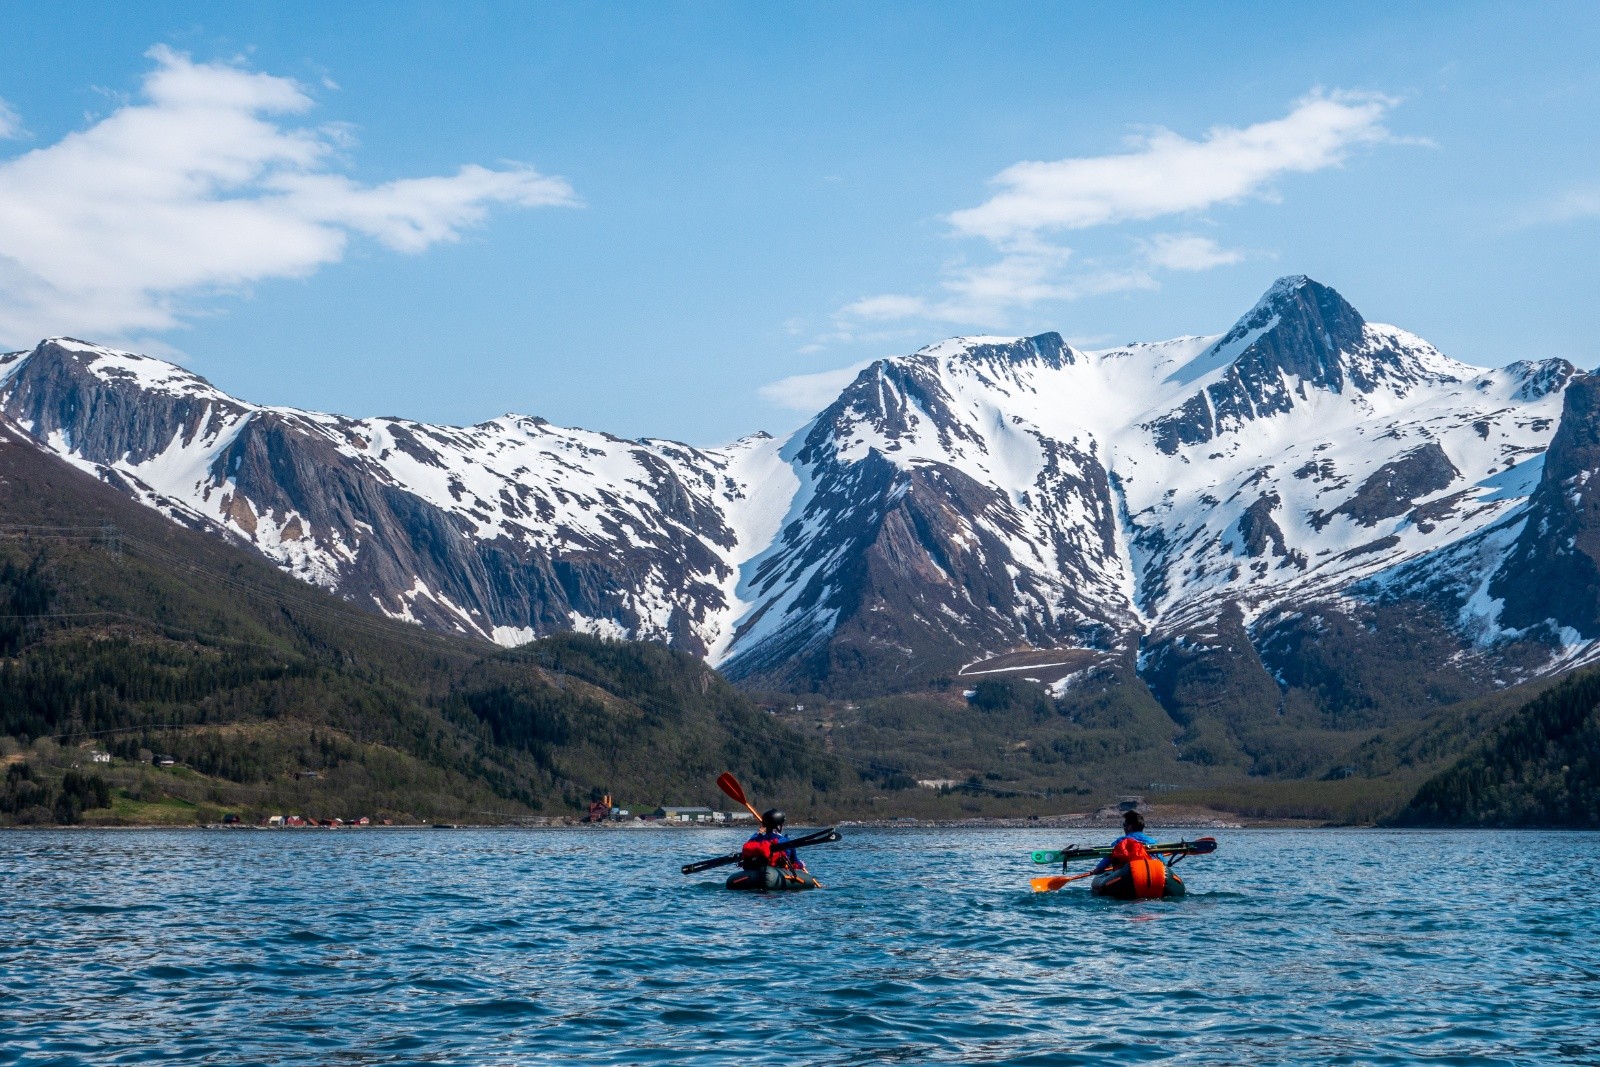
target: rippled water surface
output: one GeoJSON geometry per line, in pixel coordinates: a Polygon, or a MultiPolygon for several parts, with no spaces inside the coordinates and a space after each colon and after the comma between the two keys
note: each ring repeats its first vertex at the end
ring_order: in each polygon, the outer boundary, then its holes
{"type": "Polygon", "coordinates": [[[1028,850],[1066,844],[1049,830],[846,830],[846,841],[811,851],[824,891],[758,897],[723,891],[718,871],[685,878],[679,864],[728,850],[741,836],[727,831],[552,831],[24,832],[0,834],[0,1063],[451,1064],[822,1063],[1124,1063],[1165,1058],[1214,1063],[1600,1063],[1600,891],[1590,869],[1600,852],[1599,834],[1219,831],[1220,853],[1183,862],[1192,894],[1173,902],[1123,903],[1093,899],[1077,885],[1057,894],[1030,894],[1028,850]]]}

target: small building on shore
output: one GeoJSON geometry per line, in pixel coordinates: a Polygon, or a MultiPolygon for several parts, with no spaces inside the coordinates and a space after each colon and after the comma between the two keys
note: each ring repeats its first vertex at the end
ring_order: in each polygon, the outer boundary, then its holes
{"type": "Polygon", "coordinates": [[[655,817],[667,822],[708,823],[716,821],[716,812],[708,807],[682,806],[661,806],[654,813],[655,817]]]}

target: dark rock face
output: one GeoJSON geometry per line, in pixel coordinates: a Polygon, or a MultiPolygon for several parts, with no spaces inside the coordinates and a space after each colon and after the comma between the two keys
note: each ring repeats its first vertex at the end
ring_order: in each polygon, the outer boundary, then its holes
{"type": "Polygon", "coordinates": [[[1340,393],[1350,390],[1369,393],[1382,385],[1403,386],[1415,373],[1399,349],[1370,340],[1361,315],[1334,290],[1304,277],[1282,278],[1255,307],[1213,346],[1213,352],[1225,354],[1239,348],[1222,379],[1186,400],[1175,412],[1146,424],[1160,449],[1172,455],[1182,446],[1203,443],[1255,419],[1293,410],[1295,399],[1305,400],[1311,388],[1340,393]]]}
{"type": "Polygon", "coordinates": [[[1507,370],[1520,376],[1525,380],[1516,393],[1517,399],[1527,401],[1538,399],[1565,388],[1576,372],[1576,368],[1568,360],[1556,358],[1539,361],[1518,361],[1508,366],[1507,370]]]}
{"type": "Polygon", "coordinates": [[[1501,623],[1516,628],[1536,627],[1550,621],[1559,627],[1570,627],[1586,638],[1600,637],[1600,476],[1600,375],[1576,375],[1566,390],[1562,418],[1545,456],[1540,481],[1528,504],[1526,523],[1489,586],[1490,595],[1504,600],[1501,623]]]}
{"type": "Polygon", "coordinates": [[[1355,495],[1332,511],[1329,516],[1347,515],[1363,526],[1372,527],[1382,520],[1405,514],[1418,499],[1449,487],[1461,475],[1437,443],[1431,441],[1380,467],[1362,483],[1355,495]]]}
{"type": "MultiPolygon", "coordinates": [[[[6,385],[3,413],[30,428],[35,438],[48,439],[60,433],[73,449],[89,454],[122,457],[137,464],[163,453],[177,438],[186,444],[202,436],[218,433],[229,420],[243,417],[248,410],[195,376],[180,391],[149,391],[142,388],[132,371],[113,371],[108,378],[90,373],[74,350],[57,341],[45,341],[30,355],[6,385]]],[[[164,367],[158,360],[144,360],[153,368],[164,367]]]]}
{"type": "MultiPolygon", "coordinates": [[[[742,624],[726,673],[749,684],[790,689],[822,689],[846,695],[913,686],[951,675],[982,652],[1090,641],[1107,631],[1127,629],[1128,616],[1106,608],[1106,581],[1093,571],[1116,554],[1116,518],[1107,473],[1098,458],[1042,436],[1033,442],[1043,455],[1042,471],[1022,504],[971,477],[956,465],[920,459],[908,469],[890,460],[895,451],[933,443],[943,452],[984,454],[989,444],[957,414],[933,359],[912,358],[868,367],[817,420],[797,453],[796,463],[815,474],[810,499],[755,568],[750,591],[760,605],[742,624]],[[1017,566],[1015,546],[1036,537],[1040,527],[1054,531],[1048,541],[1035,544],[1064,580],[1047,586],[1035,566],[1017,566]],[[789,622],[767,633],[766,614],[782,610],[789,622]],[[1091,516],[1086,526],[1067,520],[1068,512],[1091,516]]],[[[1057,334],[1048,334],[1007,345],[972,345],[963,357],[963,366],[979,376],[1007,377],[1029,362],[1058,368],[1074,358],[1057,334]]]]}
{"type": "MultiPolygon", "coordinates": [[[[616,442],[642,469],[631,501],[604,501],[606,543],[556,526],[543,541],[505,536],[483,537],[478,528],[502,516],[536,516],[550,505],[547,496],[505,490],[497,500],[476,499],[459,476],[451,475],[448,489],[466,513],[446,511],[397,481],[367,449],[362,422],[245,407],[191,375],[151,388],[165,363],[119,356],[132,370],[96,365],[83,349],[48,341],[33,352],[5,385],[2,411],[39,439],[62,438],[79,459],[99,465],[103,476],[179,519],[259,548],[264,527],[273,527],[283,556],[304,561],[289,569],[359,603],[441,630],[489,635],[501,626],[542,634],[572,628],[582,619],[610,621],[621,631],[658,634],[699,655],[708,648],[693,624],[726,606],[723,584],[732,571],[713,549],[734,537],[717,509],[669,463],[673,452],[616,442]],[[174,447],[212,439],[219,445],[199,491],[204,502],[218,501],[216,512],[203,514],[157,494],[111,464],[143,464],[174,447]],[[683,604],[663,624],[644,619],[635,592],[643,572],[677,589],[683,604]],[[338,560],[331,570],[318,569],[312,560],[338,560]]],[[[393,448],[422,465],[445,471],[437,428],[380,419],[393,448]]]]}
{"type": "Polygon", "coordinates": [[[1283,532],[1272,517],[1273,511],[1281,505],[1281,498],[1275,493],[1264,493],[1247,510],[1239,523],[1240,534],[1245,540],[1246,553],[1252,557],[1260,557],[1266,554],[1269,545],[1274,556],[1284,556],[1287,552],[1283,532]]]}
{"type": "Polygon", "coordinates": [[[1417,506],[1407,518],[1423,533],[1430,533],[1435,529],[1437,524],[1455,515],[1471,493],[1465,490],[1446,497],[1417,506]]]}

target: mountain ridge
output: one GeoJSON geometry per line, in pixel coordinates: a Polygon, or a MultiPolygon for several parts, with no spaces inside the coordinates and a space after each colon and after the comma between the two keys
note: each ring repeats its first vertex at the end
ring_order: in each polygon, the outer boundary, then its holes
{"type": "Polygon", "coordinates": [[[843,778],[835,761],[764,712],[693,656],[662,647],[562,633],[513,652],[385,619],[286,576],[255,554],[177,525],[31,444],[22,432],[0,418],[0,763],[29,766],[29,799],[18,797],[15,774],[0,783],[0,823],[74,821],[79,813],[52,807],[41,786],[82,765],[120,790],[113,807],[90,816],[97,821],[215,821],[223,811],[483,821],[578,814],[596,795],[614,791],[630,805],[717,802],[714,775],[733,765],[765,794],[798,806],[843,778]],[[89,762],[85,746],[113,757],[115,766],[89,762]],[[175,770],[156,765],[157,752],[176,759],[175,770]]]}
{"type": "Polygon", "coordinates": [[[285,569],[388,616],[507,643],[563,629],[663,641],[705,657],[748,686],[847,693],[916,688],[1011,652],[1055,648],[1093,653],[1106,668],[1137,672],[1234,612],[1255,666],[1290,696],[1272,649],[1304,649],[1318,637],[1293,628],[1412,596],[1458,676],[1480,687],[1557,669],[1586,657],[1596,626],[1497,627],[1489,616],[1517,607],[1513,576],[1477,597],[1460,592],[1467,575],[1533,565],[1497,530],[1530,507],[1575,368],[1563,359],[1519,360],[1499,369],[1461,365],[1405,330],[1367,321],[1334,290],[1302,275],[1280,279],[1227,332],[1094,351],[1075,349],[1058,335],[954,338],[867,366],[810,423],[783,439],[758,434],[709,450],[650,438],[632,441],[512,414],[470,427],[439,427],[395,418],[359,419],[246,404],[172,365],[79,342],[53,341],[0,358],[0,407],[40,445],[177,519],[251,547],[285,569]]]}

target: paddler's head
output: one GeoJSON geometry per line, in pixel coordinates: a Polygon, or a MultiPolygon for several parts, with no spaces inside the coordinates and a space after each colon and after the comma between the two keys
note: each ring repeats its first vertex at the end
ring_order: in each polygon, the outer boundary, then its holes
{"type": "Polygon", "coordinates": [[[1123,814],[1124,834],[1130,834],[1143,831],[1145,827],[1144,817],[1138,812],[1130,810],[1123,814]]]}
{"type": "Polygon", "coordinates": [[[786,821],[785,814],[780,810],[773,808],[764,812],[761,817],[761,821],[763,829],[774,832],[782,831],[786,821]]]}

